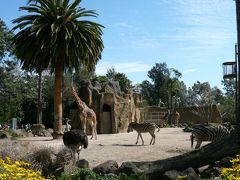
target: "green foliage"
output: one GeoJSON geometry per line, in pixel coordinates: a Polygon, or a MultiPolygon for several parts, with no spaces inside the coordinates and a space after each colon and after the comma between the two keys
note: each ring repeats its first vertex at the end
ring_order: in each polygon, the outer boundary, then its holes
{"type": "Polygon", "coordinates": [[[73,180],[86,179],[96,180],[97,178],[97,176],[95,172],[91,170],[86,168],[81,168],[83,169],[79,169],[74,172],[71,174],[62,173],[61,176],[60,178],[59,176],[59,180],[71,180],[69,179],[73,180]]]}
{"type": "Polygon", "coordinates": [[[213,110],[215,107],[215,105],[219,105],[223,103],[221,102],[224,102],[224,98],[222,92],[216,87],[211,88],[210,84],[207,82],[200,83],[198,80],[192,87],[188,89],[187,102],[189,105],[193,107],[192,110],[192,112],[202,118],[211,123],[213,110]]]}
{"type": "Polygon", "coordinates": [[[110,80],[114,81],[115,79],[115,77],[117,73],[115,69],[116,68],[111,67],[113,68],[108,69],[106,75],[106,77],[110,80]]]}
{"type": "Polygon", "coordinates": [[[146,175],[142,173],[138,173],[127,175],[125,173],[121,173],[117,176],[106,176],[100,175],[91,170],[92,169],[82,168],[84,169],[79,169],[71,174],[64,174],[66,173],[61,174],[61,177],[59,177],[59,180],[77,180],[81,179],[86,180],[84,179],[99,180],[147,180],[147,176],[146,175]]]}
{"type": "Polygon", "coordinates": [[[9,136],[18,138],[19,137],[26,137],[26,133],[27,134],[25,130],[24,129],[22,130],[17,131],[19,130],[13,130],[9,129],[8,132],[9,136]]]}
{"type": "Polygon", "coordinates": [[[146,175],[144,173],[140,173],[130,174],[129,176],[123,173],[122,172],[119,176],[119,180],[147,180],[148,179],[146,175]]]}
{"type": "Polygon", "coordinates": [[[106,76],[108,79],[109,80],[114,81],[118,81],[121,89],[123,91],[128,91],[131,87],[131,82],[124,73],[116,72],[117,71],[113,68],[111,68],[107,70],[106,76]]]}
{"type": "Polygon", "coordinates": [[[79,84],[81,80],[90,79],[94,76],[94,72],[89,71],[86,66],[84,66],[84,65],[80,67],[74,74],[73,81],[77,84],[79,84]]]}
{"type": "Polygon", "coordinates": [[[104,76],[97,76],[97,77],[93,79],[96,80],[101,83],[104,83],[110,81],[117,81],[119,84],[121,91],[128,92],[131,88],[132,87],[131,82],[128,78],[124,73],[116,72],[117,71],[113,68],[109,68],[111,69],[108,69],[106,75],[104,76]]]}
{"type": "Polygon", "coordinates": [[[0,43],[1,41],[0,46],[0,62],[1,62],[8,56],[12,54],[13,47],[12,46],[11,41],[12,43],[11,39],[13,35],[13,33],[9,30],[4,22],[0,18],[0,43]]]}
{"type": "Polygon", "coordinates": [[[54,91],[54,105],[55,109],[54,114],[55,119],[54,138],[60,135],[62,119],[57,117],[62,117],[62,111],[63,107],[62,102],[62,95],[63,75],[65,70],[77,70],[83,66],[85,66],[88,71],[94,71],[96,64],[101,57],[101,53],[103,49],[103,42],[101,38],[103,26],[95,22],[90,21],[85,19],[99,16],[94,10],[88,10],[80,7],[81,0],[70,1],[68,0],[56,0],[52,1],[40,0],[35,1],[28,1],[28,5],[19,8],[28,13],[12,21],[16,24],[13,30],[19,30],[15,36],[13,37],[14,51],[15,56],[19,59],[23,69],[30,71],[34,71],[38,73],[44,70],[50,70],[51,73],[55,72],[54,91]]]}
{"type": "Polygon", "coordinates": [[[224,100],[222,102],[219,107],[219,109],[221,113],[223,122],[232,122],[230,123],[235,124],[236,119],[235,116],[235,101],[234,97],[224,96],[224,100]]]}
{"type": "Polygon", "coordinates": [[[225,93],[224,98],[221,103],[220,106],[220,111],[222,115],[223,121],[228,122],[236,123],[234,122],[236,121],[235,114],[235,99],[236,85],[234,80],[233,79],[231,80],[226,80],[222,81],[222,83],[224,86],[225,93]]]}
{"type": "Polygon", "coordinates": [[[151,82],[146,80],[142,82],[141,86],[143,94],[143,98],[147,101],[148,105],[156,105],[156,106],[160,104],[160,102],[164,103],[164,105],[168,107],[172,107],[175,103],[173,97],[182,99],[183,95],[182,92],[184,92],[186,88],[186,87],[183,82],[178,81],[181,77],[181,73],[177,70],[173,68],[168,68],[166,63],[164,62],[162,63],[156,63],[154,67],[149,71],[148,72],[148,76],[151,80],[151,82]]]}
{"type": "MultiPolygon", "coordinates": [[[[34,107],[34,102],[36,98],[36,80],[34,76],[29,76],[28,74],[21,71],[17,63],[13,61],[5,61],[0,67],[0,77],[1,75],[0,82],[0,122],[9,122],[7,121],[14,117],[26,118],[27,114],[28,111],[31,103],[34,107]]],[[[33,110],[32,108],[31,111],[33,110]]],[[[30,118],[33,116],[29,117],[30,118]]]]}
{"type": "Polygon", "coordinates": [[[75,0],[72,3],[67,0],[58,0],[52,1],[38,0],[37,3],[31,3],[26,6],[20,8],[20,10],[26,11],[28,14],[13,20],[16,25],[12,30],[21,30],[14,36],[13,41],[15,48],[14,53],[20,60],[24,69],[31,70],[35,70],[39,71],[50,68],[53,73],[56,67],[56,60],[61,61],[63,68],[77,69],[84,65],[86,66],[88,70],[94,70],[96,62],[100,59],[103,48],[103,43],[101,38],[103,26],[95,22],[85,20],[89,17],[97,17],[98,14],[94,11],[79,7],[80,1],[75,0]]]}
{"type": "Polygon", "coordinates": [[[105,83],[108,82],[108,78],[105,76],[102,75],[98,76],[94,79],[97,79],[95,80],[101,83],[105,83]]]}

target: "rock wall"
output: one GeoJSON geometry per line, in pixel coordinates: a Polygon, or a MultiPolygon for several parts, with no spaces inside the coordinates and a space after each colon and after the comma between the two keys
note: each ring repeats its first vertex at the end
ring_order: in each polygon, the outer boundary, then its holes
{"type": "MultiPolygon", "coordinates": [[[[126,132],[129,122],[135,121],[140,122],[140,112],[139,108],[141,105],[141,95],[133,92],[125,93],[121,91],[118,82],[110,81],[104,84],[100,84],[100,83],[96,81],[92,83],[88,80],[84,80],[80,82],[79,95],[78,93],[79,97],[91,108],[95,111],[97,118],[97,129],[98,133],[105,133],[103,134],[113,133],[126,132]]],[[[70,117],[72,120],[72,128],[79,128],[82,126],[78,123],[80,122],[79,115],[78,116],[79,111],[75,109],[76,110],[71,110],[70,117]]],[[[89,126],[87,126],[87,133],[91,130],[89,126]]]]}

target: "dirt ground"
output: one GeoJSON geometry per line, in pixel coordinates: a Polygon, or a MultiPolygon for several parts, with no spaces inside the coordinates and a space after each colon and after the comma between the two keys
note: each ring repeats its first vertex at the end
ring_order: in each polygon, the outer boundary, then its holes
{"type": "MultiPolygon", "coordinates": [[[[151,138],[150,133],[142,133],[145,144],[143,147],[141,144],[141,138],[136,146],[137,133],[136,132],[113,134],[99,134],[97,140],[91,140],[89,135],[89,145],[87,149],[83,149],[80,154],[80,159],[86,159],[89,163],[90,167],[93,167],[108,160],[113,160],[117,161],[120,167],[122,162],[131,161],[151,161],[168,158],[174,156],[182,154],[193,150],[191,148],[190,137],[190,133],[183,132],[181,128],[161,128],[161,132],[156,132],[156,140],[155,145],[149,145],[151,138]]],[[[45,146],[57,148],[63,148],[64,146],[62,139],[57,140],[53,140],[49,137],[30,137],[22,139],[25,141],[29,141],[35,145],[45,146]]]]}

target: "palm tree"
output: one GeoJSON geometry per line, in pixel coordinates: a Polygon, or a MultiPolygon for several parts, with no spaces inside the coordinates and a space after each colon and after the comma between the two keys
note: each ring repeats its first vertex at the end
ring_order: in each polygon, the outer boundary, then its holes
{"type": "Polygon", "coordinates": [[[101,53],[103,49],[103,42],[101,38],[103,26],[97,23],[85,19],[88,17],[97,17],[98,14],[94,11],[79,7],[81,0],[76,0],[72,3],[67,0],[38,0],[37,2],[31,3],[24,7],[20,7],[20,10],[26,10],[29,14],[18,18],[12,21],[17,24],[13,29],[14,30],[19,29],[18,33],[14,36],[13,40],[15,47],[14,53],[20,60],[23,69],[28,70],[34,70],[37,72],[47,69],[51,69],[51,73],[55,73],[54,92],[54,129],[53,138],[55,139],[62,136],[62,87],[64,71],[67,69],[77,69],[82,66],[86,66],[89,71],[93,71],[97,62],[101,57],[101,53]]]}

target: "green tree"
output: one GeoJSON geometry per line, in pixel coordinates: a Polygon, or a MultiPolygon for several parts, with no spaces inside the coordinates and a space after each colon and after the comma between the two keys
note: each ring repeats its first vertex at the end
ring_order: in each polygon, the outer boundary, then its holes
{"type": "Polygon", "coordinates": [[[109,79],[104,75],[98,75],[100,76],[95,76],[97,77],[93,78],[94,81],[98,81],[100,83],[105,83],[109,81],[109,79]]]}
{"type": "Polygon", "coordinates": [[[113,68],[108,69],[106,75],[106,76],[109,80],[114,81],[115,79],[115,77],[117,73],[115,69],[116,68],[111,67],[113,68]]]}
{"type": "Polygon", "coordinates": [[[101,38],[103,26],[94,22],[86,20],[87,17],[97,17],[98,14],[94,11],[79,7],[81,0],[76,0],[71,3],[67,0],[38,0],[37,3],[31,3],[28,5],[20,8],[20,10],[28,11],[28,15],[22,16],[12,21],[17,24],[13,29],[14,30],[19,29],[19,32],[14,36],[13,41],[15,46],[14,53],[20,59],[23,69],[30,70],[35,70],[39,72],[45,69],[50,69],[51,73],[55,72],[54,89],[54,131],[53,138],[57,138],[62,136],[62,89],[64,70],[67,69],[78,69],[81,65],[85,65],[89,71],[93,71],[97,62],[101,57],[101,53],[103,49],[103,43],[101,38]]]}
{"type": "Polygon", "coordinates": [[[121,89],[121,91],[128,92],[131,87],[131,82],[128,78],[124,73],[117,72],[115,69],[116,68],[111,67],[113,68],[108,69],[106,75],[107,79],[111,81],[118,81],[119,83],[119,85],[121,89]]]}
{"type": "Polygon", "coordinates": [[[144,99],[146,100],[149,105],[159,105],[161,101],[163,103],[168,107],[172,107],[173,105],[173,97],[179,98],[179,97],[183,95],[181,94],[183,91],[185,87],[184,83],[178,80],[181,78],[181,73],[177,70],[173,68],[168,68],[166,63],[164,62],[162,63],[156,63],[154,67],[149,71],[148,72],[148,76],[151,80],[151,82],[146,80],[142,82],[141,87],[142,85],[142,90],[144,99]]]}
{"type": "Polygon", "coordinates": [[[228,122],[236,123],[236,106],[235,102],[236,94],[235,95],[236,89],[236,84],[234,79],[226,79],[222,81],[222,83],[224,87],[223,89],[225,90],[224,97],[220,105],[220,113],[221,111],[223,121],[228,122]]]}
{"type": "Polygon", "coordinates": [[[13,48],[11,38],[12,40],[13,34],[10,30],[9,30],[4,22],[0,18],[0,63],[2,63],[7,57],[12,55],[12,52],[13,48]]]}
{"type": "Polygon", "coordinates": [[[203,118],[209,122],[211,121],[212,114],[214,106],[215,105],[221,105],[224,100],[223,94],[221,90],[216,87],[211,88],[210,84],[207,82],[200,83],[202,82],[197,81],[192,87],[188,89],[187,102],[188,106],[193,106],[192,111],[194,113],[202,118],[203,118]]]}
{"type": "Polygon", "coordinates": [[[216,104],[221,103],[223,98],[223,94],[221,90],[219,88],[215,87],[211,88],[210,84],[207,82],[200,83],[198,80],[196,84],[195,82],[194,85],[190,88],[188,90],[187,103],[191,106],[197,105],[198,106],[203,106],[212,104],[216,104]]]}
{"type": "Polygon", "coordinates": [[[28,75],[27,73],[21,71],[19,66],[18,66],[16,62],[12,61],[5,61],[5,63],[4,64],[0,66],[0,85],[1,89],[0,94],[0,121],[2,121],[6,122],[12,118],[14,117],[18,117],[24,120],[28,119],[26,115],[31,115],[30,120],[32,116],[33,115],[37,113],[33,113],[36,104],[35,105],[36,100],[36,77],[28,75]],[[33,109],[27,109],[30,107],[34,107],[33,109]]]}

